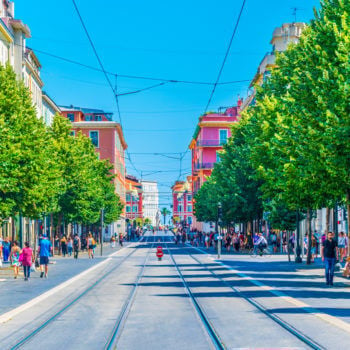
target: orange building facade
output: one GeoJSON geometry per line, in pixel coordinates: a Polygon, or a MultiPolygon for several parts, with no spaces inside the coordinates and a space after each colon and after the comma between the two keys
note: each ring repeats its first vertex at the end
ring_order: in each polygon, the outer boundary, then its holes
{"type": "Polygon", "coordinates": [[[71,121],[73,134],[80,132],[90,138],[95,147],[100,159],[105,159],[109,160],[113,167],[115,190],[124,205],[124,211],[121,218],[116,222],[108,226],[104,235],[104,239],[108,239],[112,235],[116,233],[125,233],[125,224],[126,184],[125,153],[127,146],[120,124],[112,120],[112,114],[100,110],[76,107],[72,106],[61,106],[62,115],[71,121]]]}

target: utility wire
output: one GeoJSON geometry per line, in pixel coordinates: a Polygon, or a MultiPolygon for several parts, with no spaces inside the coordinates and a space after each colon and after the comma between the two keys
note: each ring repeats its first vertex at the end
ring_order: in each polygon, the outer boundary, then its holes
{"type": "MultiPolygon", "coordinates": [[[[170,83],[179,83],[197,85],[213,85],[216,83],[208,82],[204,82],[188,80],[184,80],[170,79],[154,77],[133,75],[119,74],[118,72],[118,76],[124,78],[142,80],[158,81],[170,83]]],[[[36,52],[65,62],[83,67],[87,69],[93,70],[95,71],[102,72],[104,71],[96,67],[79,62],[66,57],[61,56],[42,50],[35,48],[31,46],[31,49],[36,52]]],[[[241,83],[250,82],[252,79],[246,79],[242,80],[229,81],[216,84],[218,85],[224,85],[241,83]]],[[[105,70],[106,74],[114,76],[116,73],[105,70]]],[[[13,44],[22,48],[25,46],[18,44],[13,44]]]]}
{"type": "MultiPolygon", "coordinates": [[[[95,55],[108,83],[110,87],[114,94],[115,95],[116,93],[107,73],[99,56],[95,46],[89,33],[86,26],[84,21],[81,15],[75,0],[72,0],[74,6],[80,21],[87,37],[89,41],[95,55]]],[[[122,123],[120,119],[120,124],[122,124],[122,123]]]]}
{"type": "Polygon", "coordinates": [[[123,93],[118,94],[118,96],[123,96],[133,94],[139,93],[144,91],[148,90],[164,85],[168,83],[169,82],[164,82],[148,87],[133,91],[129,92],[123,93]]]}
{"type": "Polygon", "coordinates": [[[204,112],[206,112],[210,104],[220,79],[227,59],[231,48],[232,43],[238,28],[240,21],[246,2],[246,0],[243,0],[241,8],[235,25],[233,31],[228,47],[225,54],[224,59],[220,68],[219,73],[215,82],[208,101],[205,109],[204,112]]]}

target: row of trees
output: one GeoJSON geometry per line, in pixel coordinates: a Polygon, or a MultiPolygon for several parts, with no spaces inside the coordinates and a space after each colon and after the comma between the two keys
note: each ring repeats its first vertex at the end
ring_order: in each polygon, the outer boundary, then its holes
{"type": "MultiPolygon", "coordinates": [[[[262,87],[258,87],[254,105],[243,112],[240,121],[232,127],[232,135],[221,156],[221,161],[215,167],[212,175],[200,190],[195,198],[195,212],[199,220],[214,221],[217,216],[217,202],[222,201],[224,218],[228,222],[246,222],[261,218],[264,211],[269,212],[275,228],[294,229],[297,211],[303,210],[311,219],[311,210],[319,208],[332,206],[336,203],[346,203],[349,211],[350,195],[350,24],[350,2],[346,0],[322,0],[320,12],[315,11],[315,18],[304,31],[298,44],[290,45],[286,52],[277,54],[276,67],[271,71],[271,75],[262,87]]],[[[308,233],[312,232],[309,224],[308,233]]]]}
{"type": "Polygon", "coordinates": [[[71,137],[71,123],[60,115],[56,115],[52,127],[47,127],[42,121],[37,118],[35,108],[32,104],[29,90],[24,86],[23,82],[17,80],[14,72],[9,65],[5,67],[0,65],[0,220],[17,215],[37,219],[52,213],[57,222],[88,224],[94,224],[99,220],[101,209],[104,208],[104,219],[107,224],[117,220],[122,212],[123,206],[115,190],[113,182],[112,167],[108,161],[100,160],[89,138],[80,134],[75,137],[71,137]]]}

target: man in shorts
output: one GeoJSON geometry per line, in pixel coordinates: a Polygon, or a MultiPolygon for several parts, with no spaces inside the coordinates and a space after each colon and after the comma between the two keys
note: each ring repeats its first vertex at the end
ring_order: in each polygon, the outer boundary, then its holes
{"type": "Polygon", "coordinates": [[[49,277],[48,276],[48,271],[49,257],[52,250],[52,246],[50,241],[47,237],[46,235],[43,235],[41,241],[40,239],[39,245],[38,252],[40,260],[40,272],[41,270],[40,277],[43,278],[44,276],[44,268],[45,270],[45,278],[49,277]]]}

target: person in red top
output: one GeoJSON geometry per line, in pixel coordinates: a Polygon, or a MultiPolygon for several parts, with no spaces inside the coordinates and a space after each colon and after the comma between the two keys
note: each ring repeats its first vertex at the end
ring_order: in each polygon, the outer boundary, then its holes
{"type": "Polygon", "coordinates": [[[29,242],[25,242],[25,246],[22,250],[21,255],[22,255],[21,260],[24,272],[24,280],[27,282],[30,276],[30,270],[31,266],[34,261],[34,257],[32,248],[30,248],[29,242]]]}

